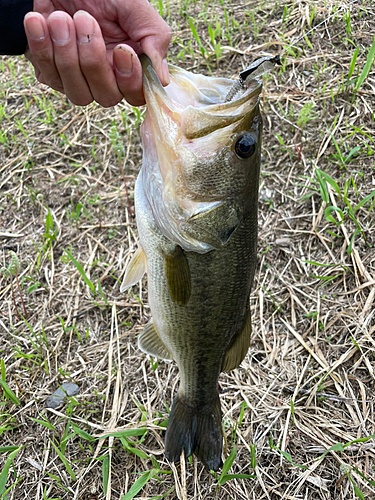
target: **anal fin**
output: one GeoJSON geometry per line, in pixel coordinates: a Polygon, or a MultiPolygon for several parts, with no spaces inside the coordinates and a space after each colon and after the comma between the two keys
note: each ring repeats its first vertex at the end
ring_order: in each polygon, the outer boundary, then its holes
{"type": "Polygon", "coordinates": [[[135,253],[131,259],[126,269],[122,284],[120,288],[120,292],[123,292],[137,283],[141,280],[145,272],[146,272],[147,264],[145,253],[142,247],[140,246],[135,253]]]}
{"type": "Polygon", "coordinates": [[[242,329],[237,334],[232,341],[227,350],[225,354],[221,371],[230,371],[238,367],[245,357],[250,345],[251,335],[252,330],[251,323],[251,316],[250,311],[248,308],[246,315],[244,323],[242,329]]]}
{"type": "Polygon", "coordinates": [[[176,246],[175,251],[169,255],[164,253],[164,266],[169,292],[173,302],[181,306],[185,306],[189,300],[191,290],[190,273],[187,260],[185,254],[180,246],[176,246]]]}
{"type": "Polygon", "coordinates": [[[145,327],[141,333],[138,338],[138,348],[147,354],[166,361],[173,361],[173,356],[163,343],[158,333],[153,320],[151,319],[149,323],[145,327]]]}

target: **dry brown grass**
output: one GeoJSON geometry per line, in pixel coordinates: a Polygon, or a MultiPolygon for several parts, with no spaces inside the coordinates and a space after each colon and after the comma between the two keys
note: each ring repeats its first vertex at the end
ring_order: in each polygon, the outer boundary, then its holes
{"type": "MultiPolygon", "coordinates": [[[[375,219],[371,200],[354,213],[368,241],[358,233],[350,256],[346,251],[357,226],[347,213],[340,227],[326,220],[314,167],[331,175],[343,192],[345,181],[352,178],[347,197],[353,207],[374,190],[375,73],[373,69],[356,95],[345,84],[354,49],[360,47],[355,74],[363,68],[375,31],[375,6],[373,2],[239,2],[190,2],[186,0],[163,5],[175,35],[169,56],[173,63],[208,74],[208,70],[233,77],[256,56],[275,53],[336,10],[338,14],[311,34],[286,58],[283,67],[267,78],[263,103],[265,128],[259,211],[258,269],[251,299],[254,333],[250,351],[239,369],[220,378],[227,454],[236,440],[237,453],[230,474],[254,474],[256,479],[233,479],[222,485],[194,459],[178,466],[170,465],[163,456],[164,422],[178,383],[176,366],[160,362],[158,366],[136,348],[136,337],[150,316],[146,287],[121,296],[119,286],[127,263],[138,242],[132,207],[128,207],[124,178],[132,202],[134,182],[141,160],[137,112],[124,102],[107,111],[94,104],[82,109],[71,105],[66,98],[35,82],[29,64],[22,58],[2,58],[1,103],[2,108],[0,163],[0,236],[2,265],[10,262],[9,249],[17,253],[22,265],[19,275],[28,321],[18,319],[9,280],[0,280],[0,346],[8,385],[21,401],[16,405],[4,395],[1,403],[0,446],[20,446],[7,477],[8,499],[121,499],[140,475],[156,467],[163,471],[148,481],[135,498],[206,499],[302,499],[347,500],[355,498],[353,483],[367,500],[375,498],[375,438],[324,453],[330,447],[375,435],[374,399],[375,375],[375,219]],[[66,380],[79,384],[79,394],[58,410],[44,410],[45,398],[66,380]],[[96,437],[131,428],[146,428],[145,435],[127,438],[137,452],[127,451],[118,436],[89,441],[81,431],[96,437]],[[99,279],[107,302],[92,293],[65,251],[69,249],[94,285],[99,279]],[[216,28],[215,15],[222,27],[220,56],[217,63],[207,29],[209,21],[216,28]],[[344,164],[337,156],[332,133],[344,158],[358,145],[361,153],[344,164]],[[304,125],[296,126],[302,108],[313,103],[313,113],[304,125]],[[49,207],[56,233],[51,245],[45,233],[49,207]],[[186,13],[193,17],[204,51],[194,40],[186,13]],[[103,493],[103,463],[109,472],[108,493],[103,493]],[[75,221],[70,212],[81,203],[85,206],[75,221]],[[222,3],[226,6],[231,30],[226,29],[222,3]],[[251,445],[256,444],[256,467],[251,463],[251,445]],[[350,33],[343,14],[350,12],[350,33]],[[61,449],[64,462],[50,443],[61,449]],[[125,148],[117,154],[113,142],[125,148]],[[288,452],[293,464],[280,453],[288,452]],[[31,418],[48,421],[43,426],[31,418]]],[[[347,203],[329,186],[329,204],[343,209],[347,203]]],[[[24,314],[15,278],[14,295],[19,315],[24,314]]],[[[9,451],[0,456],[4,465],[9,451]]]]}

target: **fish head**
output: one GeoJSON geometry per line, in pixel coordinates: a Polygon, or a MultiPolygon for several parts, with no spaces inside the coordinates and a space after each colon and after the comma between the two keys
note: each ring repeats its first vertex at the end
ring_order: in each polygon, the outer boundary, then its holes
{"type": "Polygon", "coordinates": [[[205,252],[219,247],[227,242],[247,211],[256,209],[257,205],[261,148],[262,122],[259,106],[259,96],[263,85],[256,79],[252,80],[239,96],[225,103],[225,98],[235,81],[225,78],[209,77],[191,73],[175,66],[170,65],[171,84],[163,88],[147,57],[141,56],[143,71],[143,86],[147,109],[145,120],[142,126],[143,158],[142,178],[145,192],[158,227],[166,237],[188,251],[205,252]]]}

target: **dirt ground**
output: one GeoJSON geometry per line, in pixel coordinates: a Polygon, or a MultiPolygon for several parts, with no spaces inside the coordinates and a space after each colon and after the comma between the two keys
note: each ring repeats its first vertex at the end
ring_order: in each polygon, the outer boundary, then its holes
{"type": "Polygon", "coordinates": [[[133,191],[142,156],[139,129],[145,110],[130,107],[125,101],[108,110],[94,103],[84,108],[72,105],[67,98],[38,83],[28,62],[22,57],[0,59],[0,266],[9,269],[0,276],[1,417],[0,422],[0,498],[114,500],[135,498],[269,500],[284,499],[341,500],[375,498],[375,162],[375,70],[370,59],[375,30],[375,3],[371,1],[270,2],[177,0],[155,2],[155,7],[174,29],[169,55],[170,62],[195,72],[234,78],[257,57],[279,53],[283,64],[265,78],[262,99],[264,126],[259,212],[258,266],[251,296],[253,339],[247,356],[239,368],[220,378],[226,458],[236,453],[230,470],[212,474],[194,458],[176,466],[165,460],[163,442],[169,409],[179,383],[176,365],[157,362],[137,349],[137,336],[150,317],[146,282],[122,295],[119,290],[126,266],[137,247],[137,231],[134,217],[133,191]],[[45,409],[45,401],[63,382],[77,383],[79,392],[56,409],[45,409]]]}

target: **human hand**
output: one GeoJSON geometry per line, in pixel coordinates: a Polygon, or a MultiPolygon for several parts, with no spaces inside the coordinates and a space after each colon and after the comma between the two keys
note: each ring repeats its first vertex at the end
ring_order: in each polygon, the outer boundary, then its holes
{"type": "Polygon", "coordinates": [[[86,105],[94,100],[105,107],[110,107],[121,101],[123,97],[132,105],[145,104],[142,89],[142,70],[137,54],[146,53],[151,60],[161,82],[165,85],[169,83],[169,76],[166,58],[168,45],[171,37],[171,31],[169,27],[156,12],[147,0],[34,0],[34,11],[27,14],[23,20],[28,41],[28,48],[25,55],[33,63],[38,80],[63,93],[75,104],[86,105]]]}

